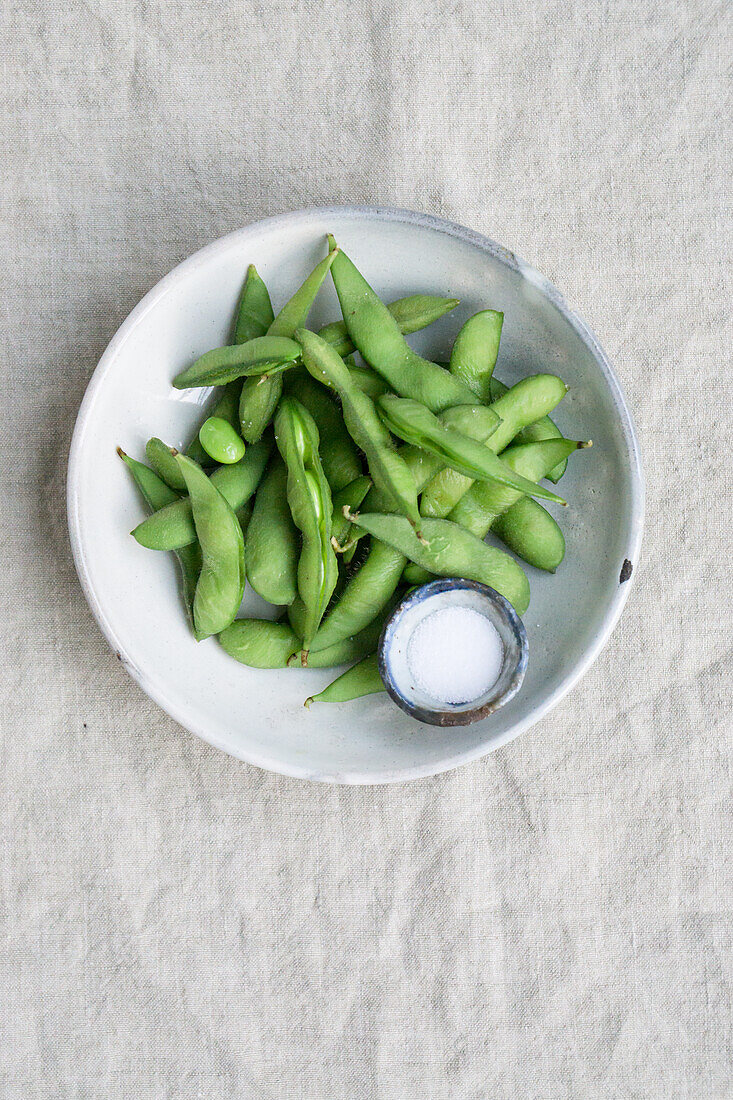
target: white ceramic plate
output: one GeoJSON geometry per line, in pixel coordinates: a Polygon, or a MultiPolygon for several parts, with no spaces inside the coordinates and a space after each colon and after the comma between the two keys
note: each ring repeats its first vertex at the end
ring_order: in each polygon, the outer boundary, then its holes
{"type": "MultiPolygon", "coordinates": [[[[542,276],[492,241],[455,224],[408,211],[361,207],[310,209],[268,219],[219,239],[181,264],[148,293],[117,332],[98,365],[81,406],[71,448],[68,484],[68,515],[74,559],[87,600],[108,641],[142,688],[182,725],[231,755],[279,773],[330,782],[375,783],[406,780],[447,770],[494,750],[538,720],[577,682],[605,643],[621,612],[631,582],[619,580],[636,564],[642,530],[643,484],[639,453],[629,411],[607,358],[590,331],[542,276]],[[567,542],[567,557],[555,577],[528,568],[533,598],[525,619],[530,645],[529,669],[521,691],[504,709],[474,726],[444,729],[421,725],[404,714],[385,696],[304,709],[303,700],[334,678],[330,670],[259,671],[235,664],[212,639],[198,645],[190,636],[179,598],[174,557],[142,549],[128,534],[146,513],[128,473],[114,451],[117,445],[143,459],[146,439],[155,434],[182,447],[199,421],[205,391],[178,392],[170,386],[171,377],[205,350],[226,343],[247,263],[255,262],[278,309],[323,253],[327,230],[333,234],[384,299],[390,300],[415,291],[460,296],[461,307],[430,329],[411,338],[419,352],[446,360],[455,333],[469,315],[487,305],[504,311],[505,320],[496,375],[509,384],[538,371],[558,372],[571,388],[555,417],[566,436],[594,440],[594,448],[573,458],[559,488],[571,505],[560,516],[567,542]]],[[[309,322],[315,326],[340,316],[332,284],[325,284],[309,322]]],[[[251,591],[245,598],[244,611],[264,607],[251,591]]]]}

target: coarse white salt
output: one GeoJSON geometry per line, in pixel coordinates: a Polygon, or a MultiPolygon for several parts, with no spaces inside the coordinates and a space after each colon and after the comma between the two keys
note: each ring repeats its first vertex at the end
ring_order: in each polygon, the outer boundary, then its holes
{"type": "Polygon", "coordinates": [[[407,648],[407,662],[410,672],[416,683],[431,699],[444,704],[466,703],[478,699],[496,683],[503,665],[504,649],[500,635],[493,623],[484,615],[468,607],[443,607],[428,615],[419,623],[410,637],[407,648]]]}

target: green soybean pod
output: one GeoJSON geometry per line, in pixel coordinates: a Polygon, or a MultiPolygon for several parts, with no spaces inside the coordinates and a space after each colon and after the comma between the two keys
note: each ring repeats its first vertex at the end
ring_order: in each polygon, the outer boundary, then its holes
{"type": "Polygon", "coordinates": [[[319,435],[319,452],[324,471],[332,491],[336,493],[361,475],[362,466],[357,449],[347,430],[341,410],[329,392],[311,377],[304,368],[299,368],[291,374],[286,383],[287,393],[296,397],[312,416],[318,427],[319,435]]]}
{"type": "Polygon", "coordinates": [[[175,458],[175,452],[158,437],[152,437],[146,444],[146,456],[150,465],[159,477],[172,489],[176,490],[176,495],[186,492],[186,485],[175,458]]]}
{"type": "Polygon", "coordinates": [[[274,315],[268,290],[253,264],[250,263],[237,307],[234,330],[233,344],[241,344],[256,337],[265,335],[273,321],[274,315]]]}
{"type": "Polygon", "coordinates": [[[472,479],[497,481],[515,488],[529,495],[536,496],[561,504],[566,502],[556,494],[519,475],[499,459],[491,447],[445,425],[423,405],[410,399],[400,398],[394,395],[386,395],[378,400],[378,408],[389,429],[400,438],[420,448],[436,455],[447,467],[472,479]]]}
{"type": "Polygon", "coordinates": [[[451,355],[450,368],[451,373],[465,383],[480,400],[487,403],[490,399],[490,382],[498,354],[500,338],[503,324],[503,313],[490,309],[478,312],[468,319],[459,332],[454,343],[451,355]]]}
{"type": "Polygon", "coordinates": [[[382,617],[358,634],[316,653],[300,650],[301,641],[286,621],[275,622],[258,619],[239,619],[234,621],[218,635],[218,639],[227,653],[242,664],[258,668],[308,667],[315,668],[333,667],[358,660],[376,647],[383,623],[382,617]]]}
{"type": "Polygon", "coordinates": [[[382,610],[392,597],[400,581],[406,558],[400,551],[387,543],[372,538],[367,558],[359,569],[348,581],[338,600],[325,617],[311,644],[311,651],[316,652],[340,641],[364,629],[382,610]]]}
{"type": "Polygon", "coordinates": [[[292,658],[290,664],[296,664],[299,660],[303,667],[316,668],[327,668],[354,662],[376,649],[385,619],[392,605],[390,605],[361,631],[315,652],[310,651],[306,654],[302,650],[299,656],[292,658]]]}
{"type": "MultiPolygon", "coordinates": [[[[554,438],[563,438],[562,434],[549,415],[545,415],[522,429],[515,438],[515,442],[534,442],[554,438]]],[[[490,381],[491,400],[496,401],[507,392],[508,387],[493,376],[490,381]]],[[[547,476],[553,483],[557,483],[566,471],[567,465],[567,458],[556,466],[547,476]]]]}
{"type": "MultiPolygon", "coordinates": [[[[395,319],[348,257],[340,250],[334,260],[331,271],[350,339],[369,365],[382,376],[396,393],[419,401],[435,412],[460,404],[472,404],[476,397],[465,384],[442,368],[418,355],[407,343],[395,319]]],[[[336,248],[334,239],[329,237],[329,245],[336,248]]]]}
{"type": "Polygon", "coordinates": [[[172,384],[176,389],[197,388],[223,385],[236,379],[265,373],[269,370],[295,362],[300,357],[300,346],[288,337],[268,335],[249,340],[243,344],[220,347],[207,352],[174,378],[172,384]]]}
{"type": "MultiPolygon", "coordinates": [[[[186,497],[174,501],[150,516],[133,530],[132,534],[140,544],[154,550],[177,550],[196,540],[196,534],[190,499],[186,497]]],[[[247,502],[259,484],[272,448],[272,438],[266,438],[248,448],[241,462],[228,466],[223,466],[212,472],[210,480],[235,512],[247,502]]]]}
{"type": "Polygon", "coordinates": [[[389,388],[384,379],[369,367],[349,364],[347,364],[352,380],[358,387],[361,391],[374,400],[383,394],[389,392],[389,388]]]}
{"type": "Polygon", "coordinates": [[[286,668],[290,659],[300,650],[300,640],[285,621],[276,622],[259,619],[237,619],[219,633],[218,640],[226,652],[237,661],[250,667],[261,668],[286,668]]]}
{"type": "Polygon", "coordinates": [[[348,538],[351,525],[344,515],[344,507],[351,511],[359,508],[372,485],[371,479],[364,475],[360,475],[351,482],[333,494],[332,527],[331,542],[337,553],[343,552],[342,545],[348,538]]]}
{"type": "MultiPolygon", "coordinates": [[[[500,416],[502,422],[487,441],[486,446],[494,455],[500,454],[522,428],[544,415],[558,404],[567,391],[565,384],[556,375],[538,374],[524,379],[511,388],[490,407],[500,416]]],[[[436,518],[445,518],[471,486],[473,480],[454,470],[447,469],[439,473],[424,490],[421,502],[421,513],[436,518]]]]}
{"type": "Polygon", "coordinates": [[[373,653],[368,655],[337,678],[320,692],[306,699],[304,705],[308,707],[315,702],[344,702],[385,691],[384,684],[379,673],[377,653],[373,653]]]}
{"type": "MultiPolygon", "coordinates": [[[[534,442],[564,437],[549,416],[545,416],[524,428],[515,438],[516,443],[534,442]]],[[[565,459],[546,475],[553,483],[557,483],[566,471],[568,459],[565,459]]]]}
{"type": "Polygon", "coordinates": [[[245,378],[242,385],[239,407],[239,425],[243,436],[248,443],[253,443],[259,440],[270,422],[282,394],[283,378],[281,373],[274,373],[245,378]]]}
{"type": "Polygon", "coordinates": [[[554,573],[563,560],[565,552],[565,540],[562,531],[554,518],[537,502],[525,497],[518,501],[505,513],[497,518],[492,525],[491,530],[511,550],[529,564],[546,571],[554,573]]]}
{"type": "Polygon", "coordinates": [[[203,471],[188,456],[178,455],[177,459],[188,488],[196,532],[201,548],[202,566],[193,602],[194,622],[197,630],[203,634],[217,634],[232,622],[241,604],[245,582],[243,533],[240,524],[230,505],[203,471]]]}
{"type": "Polygon", "coordinates": [[[415,484],[409,470],[394,448],[389,433],[383,424],[373,402],[352,382],[349,371],[339,356],[316,334],[300,329],[296,335],[302,347],[304,364],[313,377],[336,389],[341,399],[345,423],[351,437],[365,454],[371,477],[376,485],[393,500],[394,504],[417,529],[420,523],[415,484]]]}
{"type": "MultiPolygon", "coordinates": [[[[476,481],[449,514],[449,518],[480,538],[484,537],[497,517],[513,506],[521,497],[514,488],[496,483],[476,481]]],[[[578,449],[586,448],[589,444],[565,439],[554,439],[513,446],[504,451],[502,457],[506,465],[533,481],[540,479],[562,459],[578,449]]]]}
{"type": "Polygon", "coordinates": [[[247,578],[253,589],[265,600],[275,605],[289,605],[297,596],[297,571],[300,548],[300,538],[291,516],[287,498],[287,469],[278,455],[271,463],[257,490],[253,511],[245,542],[245,557],[247,578]]]}
{"type": "Polygon", "coordinates": [[[521,567],[508,555],[487,544],[457,524],[441,519],[425,519],[423,531],[423,542],[411,536],[411,528],[403,516],[376,513],[356,513],[351,520],[374,537],[394,547],[416,564],[438,576],[461,577],[489,585],[506,597],[521,616],[529,606],[529,583],[521,567]]]}
{"type": "MultiPolygon", "coordinates": [[[[394,319],[403,335],[411,334],[427,327],[455,308],[460,304],[458,299],[441,297],[423,294],[417,294],[401,298],[387,305],[387,309],[394,319]]],[[[355,350],[354,345],[350,339],[345,321],[338,321],[325,326],[317,333],[344,358],[355,350]]]]}
{"type": "Polygon", "coordinates": [[[338,566],[331,542],[332,500],[329,484],[324,474],[318,451],[319,437],[315,422],[305,408],[294,397],[287,397],[280,402],[275,419],[275,437],[278,449],[287,468],[287,497],[294,524],[302,534],[302,542],[297,571],[298,593],[307,609],[303,629],[303,649],[307,651],[328,605],[338,579],[338,566]]]}
{"type": "Polygon", "coordinates": [[[199,438],[203,448],[216,462],[226,465],[230,465],[239,461],[243,458],[246,450],[244,442],[231,425],[223,418],[212,416],[205,421],[199,432],[199,438]]]}
{"type": "MultiPolygon", "coordinates": [[[[283,390],[283,379],[280,372],[247,379],[243,382],[239,410],[240,422],[243,436],[247,442],[252,443],[258,440],[271,420],[283,390]]],[[[296,329],[304,324],[320,288],[332,264],[335,255],[332,251],[326,258],[319,263],[273,320],[268,330],[268,336],[292,337],[296,329]]]]}
{"type": "MultiPolygon", "coordinates": [[[[141,494],[151,510],[155,512],[178,499],[177,495],[153,470],[131,458],[119,447],[117,452],[127,466],[141,494]]],[[[193,601],[201,567],[201,552],[197,541],[183,547],[175,552],[180,566],[184,604],[192,631],[197,641],[201,640],[206,636],[195,629],[193,613],[193,601]]]]}

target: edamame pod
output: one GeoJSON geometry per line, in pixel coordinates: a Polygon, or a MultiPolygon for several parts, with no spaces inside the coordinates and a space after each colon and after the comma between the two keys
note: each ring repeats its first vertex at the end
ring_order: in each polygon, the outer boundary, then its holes
{"type": "Polygon", "coordinates": [[[465,383],[482,402],[488,403],[490,399],[490,383],[499,350],[499,344],[503,323],[503,313],[490,309],[477,313],[468,319],[459,332],[454,343],[451,355],[450,368],[451,373],[465,383]]]}
{"type": "MultiPolygon", "coordinates": [[[[391,604],[360,632],[317,651],[300,654],[300,662],[307,668],[325,668],[338,666],[358,660],[376,649],[385,619],[391,608],[391,604]]],[[[289,663],[296,664],[299,657],[293,657],[289,663]]]]}
{"type": "Polygon", "coordinates": [[[336,552],[342,552],[342,545],[347,540],[351,525],[344,515],[344,507],[351,511],[359,508],[372,485],[371,479],[365,475],[361,475],[333,494],[332,528],[331,541],[336,552]]]}
{"type": "Polygon", "coordinates": [[[202,564],[193,602],[194,624],[200,634],[217,634],[233,621],[241,603],[245,584],[244,546],[241,526],[232,508],[212,482],[194,461],[183,455],[178,455],[177,460],[188,487],[196,533],[201,548],[202,564]]]}
{"type": "Polygon", "coordinates": [[[173,387],[180,389],[222,385],[241,377],[263,374],[266,370],[295,362],[300,356],[300,347],[296,342],[286,337],[265,335],[248,341],[243,344],[215,348],[201,356],[189,367],[173,379],[173,387]]]}
{"type": "Polygon", "coordinates": [[[237,619],[218,635],[218,639],[225,651],[236,660],[248,666],[258,668],[286,668],[290,658],[300,650],[300,640],[285,621],[276,622],[259,619],[237,619]]]}
{"type": "MultiPolygon", "coordinates": [[[[272,374],[264,374],[258,378],[248,378],[243,382],[239,408],[240,423],[244,439],[250,443],[256,442],[270,422],[282,393],[283,380],[280,372],[272,374]]],[[[326,258],[319,263],[273,320],[267,334],[272,337],[292,337],[296,329],[304,324],[319,290],[332,264],[335,255],[332,251],[326,258]]]]}
{"type": "Polygon", "coordinates": [[[239,421],[242,434],[248,443],[253,443],[260,439],[264,431],[270,422],[282,394],[283,380],[281,373],[261,375],[244,379],[241,391],[239,407],[239,421]]]}
{"type": "MultiPolygon", "coordinates": [[[[496,518],[514,505],[521,497],[514,488],[496,483],[476,481],[471,488],[451,511],[449,516],[450,520],[461,525],[481,539],[485,536],[496,518]]],[[[587,447],[586,443],[562,439],[552,439],[536,443],[515,445],[504,451],[502,457],[507,466],[533,481],[538,480],[575,450],[587,447]]]]}
{"type": "Polygon", "coordinates": [[[175,458],[175,452],[158,437],[152,437],[146,444],[146,456],[150,465],[159,477],[172,489],[176,491],[175,496],[186,492],[186,485],[175,458]]]}
{"type": "MultiPolygon", "coordinates": [[[[539,374],[523,379],[490,406],[500,417],[502,422],[486,443],[486,448],[496,455],[500,454],[522,428],[544,415],[558,404],[567,391],[565,384],[555,375],[539,374]]],[[[421,513],[436,518],[445,518],[471,486],[473,480],[454,470],[446,469],[436,476],[424,490],[421,502],[421,513]]]]}
{"type": "Polygon", "coordinates": [[[506,554],[488,545],[459,525],[443,519],[425,519],[422,542],[411,537],[410,525],[400,516],[375,513],[351,513],[351,521],[378,539],[394,547],[416,564],[438,576],[462,577],[489,585],[506,597],[521,616],[529,606],[529,583],[521,567],[506,554]]]}
{"type": "Polygon", "coordinates": [[[378,619],[358,635],[344,640],[317,653],[311,653],[300,650],[300,639],[285,621],[276,622],[258,619],[237,619],[217,636],[227,653],[242,664],[258,668],[284,668],[290,665],[315,668],[333,667],[358,660],[376,647],[384,619],[378,619]]]}
{"type": "MultiPolygon", "coordinates": [[[[526,443],[558,438],[563,438],[563,435],[549,416],[545,416],[524,428],[515,438],[515,443],[526,443]]],[[[557,483],[566,471],[568,461],[567,457],[545,476],[554,483],[557,483]]]]}
{"type": "Polygon", "coordinates": [[[287,497],[294,523],[303,536],[297,571],[298,591],[306,610],[303,628],[303,648],[306,652],[325,612],[337,581],[338,567],[331,541],[332,503],[331,493],[318,453],[319,436],[315,422],[305,408],[293,397],[281,400],[275,419],[275,440],[288,472],[287,483],[287,497]]]}
{"type": "MultiPolygon", "coordinates": [[[[186,497],[177,500],[156,512],[135,528],[132,534],[141,545],[157,550],[177,550],[196,540],[196,534],[190,499],[186,497]]],[[[241,462],[232,465],[220,467],[211,474],[211,481],[235,512],[249,499],[259,483],[272,448],[272,438],[266,438],[248,448],[241,462]]]]}
{"type": "Polygon", "coordinates": [[[515,503],[509,510],[494,521],[490,530],[511,550],[529,564],[546,571],[554,573],[564,558],[565,550],[565,540],[562,531],[554,518],[540,505],[526,496],[515,503]]]}
{"type": "MultiPolygon", "coordinates": [[[[394,319],[403,335],[410,334],[425,328],[458,306],[460,300],[453,298],[445,298],[422,294],[416,294],[399,299],[387,305],[387,309],[394,319]]],[[[325,326],[319,330],[318,335],[333,347],[343,359],[355,350],[354,345],[350,339],[345,322],[339,321],[325,326]]]]}
{"type": "Polygon", "coordinates": [[[303,348],[303,363],[314,378],[334,387],[341,398],[344,418],[349,434],[366,456],[370,473],[375,485],[388,495],[398,509],[417,529],[420,523],[415,484],[409,470],[394,448],[389,433],[382,423],[374,404],[352,381],[348,369],[338,355],[316,334],[300,329],[295,335],[303,348]]]}
{"type": "Polygon", "coordinates": [[[378,670],[378,656],[375,652],[368,655],[337,678],[319,693],[307,698],[304,704],[307,708],[314,702],[345,702],[372,694],[385,692],[385,687],[378,670]]]}
{"type": "Polygon", "coordinates": [[[237,308],[233,344],[241,344],[265,334],[274,320],[274,315],[268,291],[265,284],[257,272],[254,265],[250,263],[237,308]]]}
{"type": "MultiPolygon", "coordinates": [[[[514,439],[515,443],[528,442],[534,442],[554,438],[563,438],[562,434],[549,415],[545,415],[521,430],[514,439]]],[[[508,387],[493,376],[490,381],[491,400],[496,401],[507,392],[508,387]]],[[[567,458],[554,468],[546,477],[554,483],[558,483],[567,468],[567,458]]]]}
{"type": "Polygon", "coordinates": [[[297,594],[297,569],[300,550],[300,539],[290,513],[287,497],[287,469],[278,455],[271,463],[257,490],[254,507],[245,542],[245,557],[247,578],[253,589],[264,599],[272,604],[285,605],[292,603],[297,594]]]}
{"type": "MultiPolygon", "coordinates": [[[[349,336],[368,364],[382,376],[396,393],[419,401],[435,413],[459,404],[470,404],[476,400],[473,393],[466,385],[442,368],[418,355],[406,342],[395,319],[348,257],[341,250],[334,260],[331,271],[349,336]]],[[[329,245],[335,248],[335,241],[329,236],[329,245]]]]}
{"type": "Polygon", "coordinates": [[[355,480],[362,472],[362,466],[356,447],[347,430],[340,408],[324,387],[316,382],[304,368],[297,368],[287,379],[286,390],[300,401],[312,416],[318,427],[320,443],[319,449],[322,465],[332,491],[336,492],[355,480]]]}
{"type": "MultiPolygon", "coordinates": [[[[156,473],[143,464],[131,458],[119,447],[118,453],[127,466],[141,494],[151,510],[155,512],[178,499],[177,493],[170,488],[156,473]]],[[[182,547],[175,552],[181,570],[182,586],[185,608],[193,634],[197,641],[206,637],[195,628],[193,613],[193,601],[201,567],[201,553],[199,543],[195,541],[189,545],[182,547]]]]}
{"type": "Polygon", "coordinates": [[[311,644],[311,651],[316,652],[364,629],[387,604],[393,595],[399,583],[406,559],[400,551],[387,543],[372,539],[367,558],[358,570],[348,581],[337,602],[326,616],[311,644]]]}
{"type": "Polygon", "coordinates": [[[244,442],[232,426],[223,418],[212,416],[205,421],[199,432],[199,439],[206,453],[217,462],[226,465],[230,465],[239,461],[243,458],[246,450],[244,442]]]}
{"type": "Polygon", "coordinates": [[[373,400],[390,390],[383,378],[370,368],[351,364],[347,364],[352,380],[357,385],[359,389],[373,400]]]}
{"type": "Polygon", "coordinates": [[[565,505],[564,500],[556,494],[518,475],[502,462],[490,448],[491,435],[487,444],[480,443],[440,422],[426,407],[410,399],[399,398],[394,395],[385,395],[377,401],[378,409],[390,430],[400,438],[437,456],[445,466],[472,479],[497,481],[531,495],[565,505]]]}

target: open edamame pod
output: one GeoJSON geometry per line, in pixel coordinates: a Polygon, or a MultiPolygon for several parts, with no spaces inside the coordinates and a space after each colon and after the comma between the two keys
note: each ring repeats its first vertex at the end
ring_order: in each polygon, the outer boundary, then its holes
{"type": "Polygon", "coordinates": [[[401,516],[372,513],[350,514],[351,521],[374,537],[392,546],[418,565],[438,576],[462,577],[489,585],[506,597],[520,615],[524,614],[529,604],[529,582],[521,567],[508,555],[488,545],[465,529],[447,520],[425,519],[422,542],[412,537],[410,526],[401,516]]]}
{"type": "MultiPolygon", "coordinates": [[[[389,429],[400,438],[437,456],[444,465],[472,479],[499,481],[529,495],[536,496],[562,504],[567,503],[555,493],[521,477],[504,464],[490,448],[490,435],[488,445],[480,443],[440,422],[426,407],[415,401],[390,395],[383,395],[376,404],[389,429]]],[[[497,429],[500,423],[497,419],[497,429]]]]}
{"type": "Polygon", "coordinates": [[[287,498],[287,469],[278,454],[271,462],[257,490],[254,506],[245,541],[245,557],[247,578],[253,589],[265,600],[275,605],[288,605],[297,597],[297,571],[300,548],[300,538],[292,519],[287,498]]]}
{"type": "Polygon", "coordinates": [[[385,687],[378,670],[378,656],[375,652],[368,655],[334,680],[320,692],[306,699],[304,705],[308,707],[315,702],[345,702],[372,694],[385,692],[385,687]]]}
{"type": "Polygon", "coordinates": [[[195,529],[201,549],[202,565],[193,602],[194,624],[200,634],[217,634],[233,621],[241,603],[245,584],[244,547],[242,528],[232,508],[212,482],[194,461],[183,455],[178,455],[177,460],[189,491],[195,529]]]}
{"type": "Polygon", "coordinates": [[[454,343],[451,355],[450,368],[451,373],[465,383],[482,402],[488,403],[490,399],[490,382],[498,354],[499,344],[503,323],[503,313],[491,309],[487,309],[477,313],[468,319],[459,332],[454,343]]]}
{"type": "Polygon", "coordinates": [[[419,530],[420,521],[414,480],[409,470],[394,448],[389,433],[383,424],[374,404],[351,380],[350,372],[336,352],[316,334],[300,329],[295,335],[302,346],[304,364],[313,377],[336,390],[341,398],[344,418],[349,434],[366,456],[370,473],[374,482],[393,502],[395,507],[419,530]]]}
{"type": "MultiPolygon", "coordinates": [[[[497,456],[504,450],[522,428],[544,415],[558,404],[568,389],[559,377],[547,374],[539,374],[523,379],[490,406],[501,417],[501,424],[488,440],[485,447],[497,456]]],[[[426,486],[422,496],[421,508],[422,514],[436,518],[445,518],[471,486],[473,480],[455,470],[445,469],[426,486]]]]}
{"type": "MultiPolygon", "coordinates": [[[[459,299],[417,294],[401,298],[387,305],[387,309],[394,319],[403,335],[411,334],[427,327],[455,308],[460,304],[459,299]]],[[[355,350],[354,344],[349,337],[346,322],[339,321],[326,325],[317,332],[343,359],[355,350]]]]}
{"type": "Polygon", "coordinates": [[[243,344],[215,348],[201,356],[189,367],[173,378],[173,386],[178,389],[197,388],[222,385],[237,378],[263,374],[269,369],[296,362],[300,355],[300,347],[296,342],[286,337],[265,335],[250,340],[243,344]]]}
{"type": "Polygon", "coordinates": [[[327,607],[338,578],[338,567],[331,541],[332,503],[331,493],[318,453],[319,436],[315,422],[305,408],[294,398],[288,396],[280,402],[275,419],[275,435],[276,443],[287,469],[287,498],[294,523],[303,536],[297,571],[298,591],[306,610],[303,626],[303,650],[307,652],[327,607]]]}
{"type": "MultiPolygon", "coordinates": [[[[176,500],[150,516],[133,530],[132,534],[141,545],[157,550],[177,550],[196,540],[196,534],[190,499],[186,497],[176,500]]],[[[272,437],[266,437],[258,443],[249,447],[241,461],[232,465],[220,467],[211,474],[210,480],[235,512],[246,503],[259,484],[272,448],[272,437]]]]}
{"type": "Polygon", "coordinates": [[[304,368],[300,367],[289,374],[285,383],[286,392],[301,402],[316,422],[319,433],[319,452],[323,468],[333,493],[343,488],[362,474],[362,466],[356,447],[347,430],[341,410],[335,400],[323,386],[316,382],[304,368]]]}
{"type": "MultiPolygon", "coordinates": [[[[141,494],[153,513],[178,500],[178,495],[155,472],[126,454],[122,449],[118,447],[118,453],[127,466],[141,494]]],[[[198,642],[207,636],[199,632],[194,624],[193,607],[194,596],[201,568],[201,553],[199,543],[195,541],[175,552],[181,570],[182,590],[186,611],[193,634],[198,642]]]]}
{"type": "MultiPolygon", "coordinates": [[[[283,381],[281,372],[245,379],[242,387],[239,409],[240,423],[244,439],[250,443],[257,442],[270,421],[282,393],[283,381]]],[[[335,256],[335,252],[330,252],[328,256],[318,264],[270,324],[266,335],[273,337],[292,337],[296,329],[303,325],[335,256]]]]}
{"type": "MultiPolygon", "coordinates": [[[[435,413],[459,404],[470,404],[475,401],[475,396],[465,384],[442,368],[418,355],[406,342],[395,319],[348,257],[340,250],[332,265],[331,272],[341,306],[344,319],[351,340],[370,366],[382,376],[396,393],[419,401],[435,413]]],[[[329,237],[329,247],[336,247],[334,239],[329,237]]]]}

